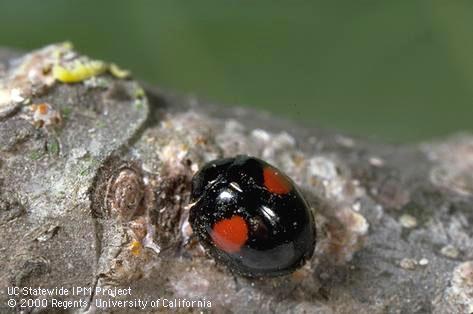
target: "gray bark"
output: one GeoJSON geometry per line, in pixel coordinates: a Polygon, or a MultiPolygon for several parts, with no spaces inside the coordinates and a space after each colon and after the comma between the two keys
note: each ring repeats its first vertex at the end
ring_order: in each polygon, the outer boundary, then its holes
{"type": "MultiPolygon", "coordinates": [[[[131,288],[131,296],[53,296],[62,300],[85,300],[88,305],[82,309],[53,309],[57,312],[154,312],[170,310],[164,307],[143,310],[118,308],[101,309],[96,306],[98,299],[129,300],[182,299],[211,301],[211,308],[173,308],[181,312],[348,313],[473,313],[473,135],[465,134],[413,145],[392,145],[298,124],[247,108],[220,106],[152,87],[145,88],[147,96],[142,96],[138,83],[129,79],[120,79],[106,73],[74,84],[51,81],[48,73],[31,80],[38,65],[44,66],[59,46],[22,56],[10,50],[0,49],[0,88],[7,100],[0,107],[0,306],[1,313],[21,310],[7,307],[7,299],[19,301],[26,296],[8,296],[6,287],[74,287],[131,288]],[[186,223],[192,174],[205,162],[217,157],[237,155],[241,153],[260,157],[284,170],[301,188],[316,216],[318,235],[315,255],[302,269],[290,275],[277,278],[248,279],[233,274],[223,266],[215,263],[194,240],[186,223]],[[48,117],[38,116],[33,105],[48,103],[48,117]],[[20,90],[20,98],[10,97],[12,88],[20,90]],[[43,121],[57,115],[60,119],[43,121]]],[[[50,312],[54,310],[37,308],[31,312],[50,312]]],[[[34,297],[51,300],[50,296],[34,297]]]]}

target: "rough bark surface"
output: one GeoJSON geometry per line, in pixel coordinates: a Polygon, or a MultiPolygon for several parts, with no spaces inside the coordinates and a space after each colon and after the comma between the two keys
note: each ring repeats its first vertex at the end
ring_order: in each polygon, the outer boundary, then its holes
{"type": "MultiPolygon", "coordinates": [[[[211,301],[211,308],[172,308],[179,312],[256,313],[353,313],[473,313],[473,135],[465,134],[430,142],[404,146],[383,144],[338,133],[304,126],[249,109],[221,107],[153,88],[141,89],[138,83],[113,71],[96,73],[69,85],[54,76],[54,66],[82,58],[66,45],[53,45],[23,56],[7,49],[0,49],[0,250],[0,312],[52,312],[51,308],[24,309],[7,307],[7,300],[23,298],[8,296],[7,287],[131,287],[132,295],[111,297],[94,293],[83,298],[88,302],[83,308],[55,309],[56,312],[163,312],[170,308],[147,308],[143,310],[124,308],[99,308],[97,299],[130,300],[182,299],[211,301]],[[311,205],[317,221],[318,238],[315,256],[303,268],[291,275],[275,278],[251,279],[240,277],[213,261],[196,242],[187,223],[190,183],[193,173],[208,160],[237,154],[253,155],[267,160],[285,171],[298,184],[311,205]]],[[[68,295],[54,298],[73,301],[80,297],[68,295]]],[[[86,68],[89,61],[80,59],[86,68]]]]}

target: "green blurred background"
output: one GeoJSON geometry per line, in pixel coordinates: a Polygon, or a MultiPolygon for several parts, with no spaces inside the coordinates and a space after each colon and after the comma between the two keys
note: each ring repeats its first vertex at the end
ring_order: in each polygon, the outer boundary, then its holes
{"type": "Polygon", "coordinates": [[[71,40],[79,51],[101,59],[112,60],[134,72],[135,76],[173,90],[194,94],[219,103],[252,106],[296,119],[310,125],[340,129],[353,134],[365,135],[397,142],[420,140],[473,128],[473,1],[276,1],[209,1],[91,1],[1,1],[0,6],[0,44],[27,49],[39,47],[51,42],[71,40]]]}

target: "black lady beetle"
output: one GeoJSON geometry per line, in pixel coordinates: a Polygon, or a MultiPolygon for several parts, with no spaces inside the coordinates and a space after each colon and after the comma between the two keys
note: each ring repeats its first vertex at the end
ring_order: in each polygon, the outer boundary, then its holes
{"type": "Polygon", "coordinates": [[[312,256],[315,244],[315,226],[312,213],[304,199],[292,181],[278,169],[257,158],[240,155],[233,158],[214,160],[205,165],[193,178],[191,199],[194,203],[190,210],[189,221],[193,230],[210,254],[239,274],[252,277],[283,275],[292,272],[312,256]]]}

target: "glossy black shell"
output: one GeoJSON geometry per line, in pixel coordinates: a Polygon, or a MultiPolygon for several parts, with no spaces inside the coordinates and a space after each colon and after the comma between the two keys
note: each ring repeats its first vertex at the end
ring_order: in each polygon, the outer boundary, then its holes
{"type": "Polygon", "coordinates": [[[293,182],[283,174],[284,178],[291,184],[289,193],[279,194],[270,192],[264,183],[263,168],[271,167],[281,173],[278,169],[257,158],[240,155],[235,157],[216,160],[205,165],[193,178],[191,199],[195,203],[190,210],[189,222],[200,241],[212,256],[229,267],[233,271],[242,275],[252,277],[284,275],[293,271],[304,264],[306,260],[312,256],[315,245],[316,232],[312,213],[303,197],[293,182]],[[211,233],[215,224],[223,219],[228,219],[234,215],[238,215],[244,218],[248,227],[248,239],[238,252],[229,253],[217,247],[212,240],[211,233]]]}

